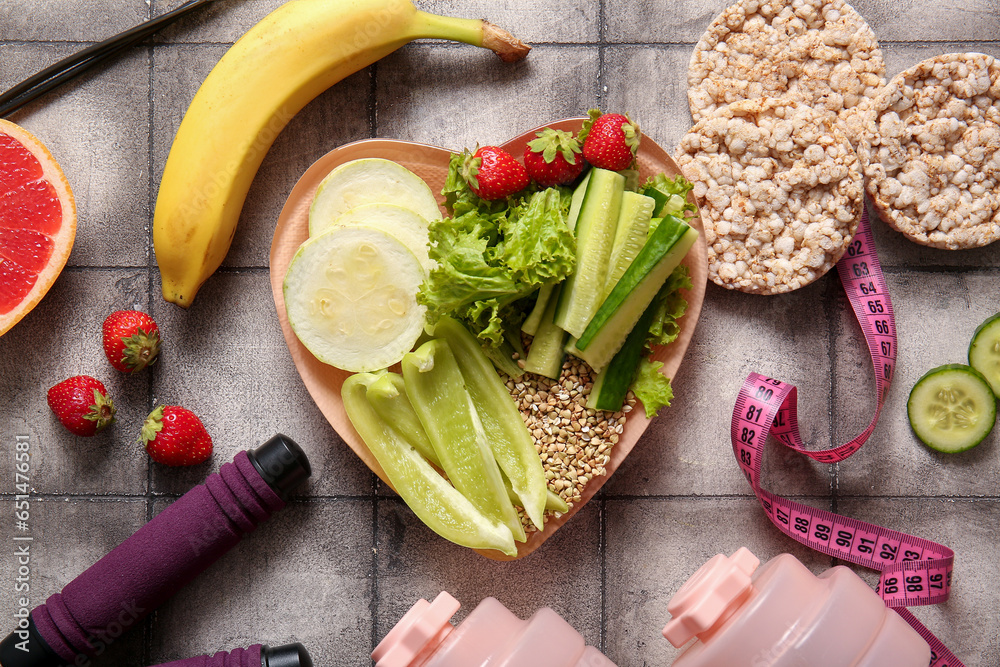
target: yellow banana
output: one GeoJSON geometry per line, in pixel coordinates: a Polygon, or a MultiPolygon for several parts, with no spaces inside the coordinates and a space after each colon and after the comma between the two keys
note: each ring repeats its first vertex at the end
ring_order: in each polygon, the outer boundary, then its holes
{"type": "Polygon", "coordinates": [[[438,16],[418,10],[409,0],[292,0],[277,8],[236,42],[210,73],[195,96],[180,125],[164,169],[154,215],[154,248],[161,275],[164,299],[188,308],[203,282],[218,268],[228,251],[248,189],[273,140],[292,117],[311,100],[337,82],[413,40],[421,38],[449,39],[489,48],[507,62],[524,58],[529,48],[503,30],[484,21],[438,16]]]}

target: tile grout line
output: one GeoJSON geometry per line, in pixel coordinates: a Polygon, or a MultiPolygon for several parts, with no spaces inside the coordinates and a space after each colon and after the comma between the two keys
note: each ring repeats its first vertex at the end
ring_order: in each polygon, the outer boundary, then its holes
{"type": "Polygon", "coordinates": [[[597,39],[596,45],[598,53],[598,71],[596,96],[597,108],[601,108],[601,102],[603,101],[606,81],[605,62],[606,49],[605,34],[606,0],[599,0],[598,5],[598,14],[597,18],[598,22],[597,39]]]}
{"type": "MultiPolygon", "coordinates": [[[[182,497],[182,493],[106,494],[93,493],[31,492],[31,499],[44,502],[71,501],[100,502],[117,502],[174,501],[182,497]]],[[[725,500],[756,500],[753,494],[728,492],[723,493],[654,494],[650,495],[608,494],[601,497],[606,501],[634,502],[691,500],[696,501],[725,500]]],[[[874,500],[897,501],[928,500],[964,502],[1000,502],[1000,495],[903,495],[889,495],[857,494],[837,496],[846,500],[874,500]]],[[[293,496],[288,500],[291,504],[371,502],[373,498],[371,492],[363,495],[321,495],[293,496]]],[[[829,500],[830,496],[819,494],[780,494],[787,499],[800,501],[829,500]]],[[[12,493],[1,493],[0,502],[14,501],[16,495],[12,493]]],[[[375,500],[395,500],[396,496],[376,496],[375,500]]],[[[379,484],[376,476],[374,483],[379,484]]]]}
{"type": "MultiPolygon", "coordinates": [[[[694,47],[698,42],[697,38],[690,41],[652,41],[642,42],[625,40],[610,42],[600,39],[596,41],[533,41],[531,45],[558,48],[573,48],[585,46],[644,47],[662,48],[667,47],[694,47]]],[[[932,41],[878,40],[880,46],[908,47],[920,47],[930,45],[1000,45],[1000,40],[992,39],[949,39],[932,41]]],[[[75,40],[7,39],[2,41],[5,45],[18,46],[45,45],[88,47],[101,40],[75,40]]],[[[152,37],[151,46],[184,47],[216,46],[229,47],[233,45],[234,41],[217,40],[213,41],[161,40],[152,37]]],[[[452,48],[462,48],[461,45],[438,39],[424,39],[419,43],[452,48]]]]}
{"type": "MultiPolygon", "coordinates": [[[[148,185],[147,198],[147,221],[148,225],[147,246],[147,312],[152,314],[154,298],[154,271],[153,232],[152,215],[155,207],[154,188],[154,108],[155,104],[154,85],[155,48],[153,44],[147,45],[147,83],[148,87],[147,120],[148,133],[147,144],[148,155],[147,160],[147,181],[148,185]]],[[[153,628],[157,613],[155,609],[143,622],[143,637],[142,642],[143,662],[147,664],[152,663],[153,643],[153,628]]],[[[153,469],[146,456],[147,477],[146,484],[146,519],[147,523],[152,519],[155,502],[153,491],[153,469]]],[[[150,372],[146,377],[147,397],[147,406],[151,411],[154,400],[154,387],[153,376],[150,372]]],[[[152,15],[152,7],[150,3],[148,12],[152,15]]]]}

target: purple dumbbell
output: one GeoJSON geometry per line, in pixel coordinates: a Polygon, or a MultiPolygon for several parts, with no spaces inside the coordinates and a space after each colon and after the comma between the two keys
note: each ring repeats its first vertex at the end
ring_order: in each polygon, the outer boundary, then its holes
{"type": "Polygon", "coordinates": [[[207,655],[163,664],[154,667],[312,667],[313,663],[308,653],[302,645],[298,643],[272,648],[266,646],[254,645],[246,649],[237,649],[229,653],[220,652],[211,657],[207,655]]]}
{"type": "MultiPolygon", "coordinates": [[[[58,667],[62,665],[87,664],[127,629],[135,625],[222,556],[271,515],[285,506],[286,496],[312,473],[305,453],[293,440],[278,434],[252,452],[240,452],[235,459],[182,496],[135,533],[20,621],[16,630],[0,644],[0,667],[58,667]]],[[[208,662],[211,666],[231,664],[208,662]]]]}

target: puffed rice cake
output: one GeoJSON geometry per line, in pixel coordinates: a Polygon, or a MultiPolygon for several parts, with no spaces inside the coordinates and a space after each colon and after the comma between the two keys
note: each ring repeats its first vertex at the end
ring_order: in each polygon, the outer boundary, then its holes
{"type": "Polygon", "coordinates": [[[987,55],[976,53],[950,53],[927,59],[894,77],[872,104],[877,131],[859,150],[868,180],[867,189],[882,220],[914,242],[944,249],[964,249],[983,246],[1000,239],[1000,62],[987,55]]]}
{"type": "Polygon", "coordinates": [[[885,63],[875,35],[857,11],[841,0],[739,0],[716,18],[696,45],[689,64],[688,93],[691,115],[696,122],[723,105],[745,99],[785,96],[825,111],[831,118],[839,118],[852,145],[856,147],[871,127],[870,101],[885,82],[885,63]]]}
{"type": "Polygon", "coordinates": [[[701,202],[708,250],[709,277],[721,287],[759,294],[786,293],[809,284],[829,271],[844,253],[857,228],[863,205],[863,176],[858,156],[841,128],[828,114],[787,100],[768,98],[728,104],[697,123],[681,140],[675,158],[685,177],[695,184],[694,192],[701,202]]]}

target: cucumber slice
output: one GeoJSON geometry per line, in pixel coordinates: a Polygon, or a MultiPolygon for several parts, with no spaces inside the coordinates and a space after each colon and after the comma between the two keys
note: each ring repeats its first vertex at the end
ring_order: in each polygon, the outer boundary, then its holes
{"type": "Polygon", "coordinates": [[[648,237],[648,232],[655,202],[652,198],[632,192],[626,191],[623,196],[615,240],[610,259],[610,270],[603,295],[605,299],[643,247],[648,237]]]}
{"type": "Polygon", "coordinates": [[[984,322],[976,329],[969,347],[968,354],[969,365],[982,373],[989,383],[995,395],[1000,399],[1000,312],[984,322]]]}
{"type": "Polygon", "coordinates": [[[416,294],[424,278],[424,271],[417,258],[399,240],[377,229],[356,226],[332,229],[303,243],[290,263],[283,282],[283,291],[288,320],[297,337],[318,360],[344,370],[358,372],[379,370],[395,364],[411,349],[423,330],[426,309],[416,302],[416,294]]]}
{"type": "Polygon", "coordinates": [[[667,279],[697,240],[698,232],[677,218],[668,215],[657,228],[594,316],[581,337],[570,346],[567,351],[584,360],[597,372],[602,371],[622,346],[628,335],[667,279]]]}
{"type": "Polygon", "coordinates": [[[388,203],[400,205],[411,210],[428,222],[440,219],[441,215],[436,198],[427,184],[415,174],[396,162],[378,158],[366,158],[347,162],[337,167],[327,175],[319,185],[310,208],[309,219],[309,236],[315,236],[349,210],[358,206],[375,203],[388,203]]]}
{"type": "Polygon", "coordinates": [[[907,409],[910,425],[917,437],[929,447],[938,451],[951,453],[964,451],[977,445],[991,432],[996,421],[996,399],[986,379],[980,372],[969,366],[958,364],[948,364],[932,369],[919,379],[910,392],[907,409]]]}
{"type": "Polygon", "coordinates": [[[546,308],[555,288],[555,284],[545,284],[539,288],[536,301],[531,312],[524,321],[521,328],[523,332],[531,336],[535,336],[544,315],[546,308]]]}
{"type": "Polygon", "coordinates": [[[596,375],[586,405],[589,409],[604,410],[614,412],[622,409],[629,389],[634,379],[641,360],[646,337],[656,311],[655,304],[651,303],[646,309],[636,324],[629,333],[623,345],[604,369],[596,375]]]}
{"type": "Polygon", "coordinates": [[[316,236],[326,230],[335,227],[365,226],[383,231],[401,241],[418,259],[428,273],[437,264],[429,259],[428,250],[428,222],[421,216],[410,209],[393,204],[379,204],[367,204],[350,209],[338,218],[328,224],[319,224],[314,231],[311,226],[310,236],[316,236]]]}
{"type": "Polygon", "coordinates": [[[543,315],[525,361],[525,371],[537,374],[554,380],[560,377],[565,354],[564,348],[568,334],[553,322],[559,291],[557,287],[543,315]]]}
{"type": "Polygon", "coordinates": [[[577,223],[583,203],[593,172],[593,170],[586,173],[577,186],[571,198],[571,203],[567,218],[567,226],[575,232],[577,223]]]}
{"type": "MultiPolygon", "coordinates": [[[[522,331],[534,337],[545,313],[550,299],[558,300],[558,294],[555,290],[556,284],[546,284],[539,288],[538,297],[532,311],[526,319],[522,326],[522,331]]],[[[584,200],[593,171],[591,170],[586,173],[573,193],[567,219],[567,225],[570,229],[575,231],[584,200]]]]}
{"type": "Polygon", "coordinates": [[[625,178],[616,172],[594,168],[591,173],[576,226],[577,246],[577,265],[574,272],[563,284],[555,319],[556,324],[574,336],[580,336],[600,304],[604,292],[624,188],[625,178]]]}

